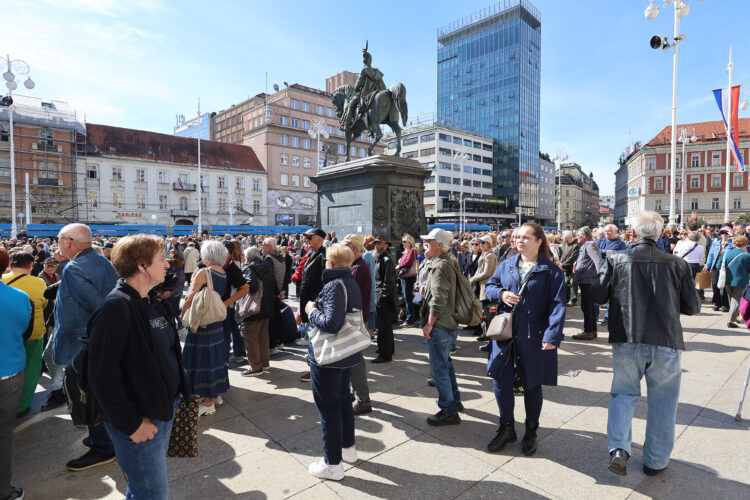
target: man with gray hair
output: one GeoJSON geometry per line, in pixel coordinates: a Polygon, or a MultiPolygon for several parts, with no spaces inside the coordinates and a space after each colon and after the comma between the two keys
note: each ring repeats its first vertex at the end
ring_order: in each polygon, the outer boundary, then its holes
{"type": "Polygon", "coordinates": [[[441,411],[427,418],[427,423],[432,426],[455,425],[461,422],[458,412],[463,409],[461,402],[453,364],[450,355],[451,346],[456,342],[458,324],[454,316],[456,305],[457,282],[459,270],[451,257],[451,249],[452,233],[440,229],[434,229],[427,235],[421,235],[425,248],[425,259],[431,259],[429,274],[425,287],[424,298],[421,314],[424,336],[427,340],[431,376],[439,395],[438,404],[441,411]]]}
{"type": "Polygon", "coordinates": [[[641,212],[631,216],[632,229],[637,241],[627,250],[608,255],[590,292],[594,301],[601,304],[609,302],[612,321],[608,325],[609,341],[612,345],[613,373],[607,428],[610,457],[609,471],[621,475],[626,475],[626,465],[631,453],[631,423],[634,409],[640,395],[641,378],[646,377],[648,410],[646,433],[643,449],[643,472],[651,477],[666,469],[674,444],[675,424],[681,377],[681,350],[685,350],[679,314],[693,315],[700,312],[700,299],[695,289],[689,265],[682,259],[659,250],[655,241],[662,235],[663,220],[657,212],[641,212]]]}
{"type": "Polygon", "coordinates": [[[564,272],[566,287],[568,292],[567,303],[568,306],[574,306],[577,301],[577,290],[578,286],[573,273],[573,268],[578,259],[580,247],[571,230],[565,230],[562,234],[563,241],[561,247],[560,266],[564,272]]]}

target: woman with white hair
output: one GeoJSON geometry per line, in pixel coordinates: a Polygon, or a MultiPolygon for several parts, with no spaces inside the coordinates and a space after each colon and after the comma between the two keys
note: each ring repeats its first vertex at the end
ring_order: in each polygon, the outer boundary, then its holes
{"type": "Polygon", "coordinates": [[[597,329],[595,317],[595,306],[591,299],[590,292],[591,285],[596,281],[599,270],[603,263],[602,257],[599,248],[593,240],[593,235],[592,231],[587,225],[578,230],[577,235],[580,246],[579,254],[574,273],[577,282],[580,288],[581,296],[581,307],[584,318],[584,329],[583,333],[572,336],[576,340],[595,340],[597,337],[597,329]]]}
{"type": "MultiPolygon", "coordinates": [[[[196,332],[188,329],[185,339],[183,354],[184,365],[192,384],[194,393],[202,397],[198,415],[211,415],[216,413],[214,399],[218,405],[224,404],[220,395],[229,388],[226,350],[223,321],[219,321],[199,328],[196,332]]],[[[190,306],[195,295],[199,291],[207,284],[207,273],[211,273],[213,288],[219,295],[223,294],[227,285],[227,279],[223,267],[227,260],[228,250],[221,242],[211,240],[205,242],[201,248],[202,261],[206,267],[195,272],[182,309],[183,315],[190,306]]]]}

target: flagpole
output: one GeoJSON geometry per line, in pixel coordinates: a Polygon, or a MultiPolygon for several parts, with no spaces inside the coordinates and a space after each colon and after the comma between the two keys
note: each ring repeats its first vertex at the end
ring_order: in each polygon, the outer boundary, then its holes
{"type": "Polygon", "coordinates": [[[729,209],[730,183],[731,144],[732,130],[732,112],[733,108],[732,101],[732,75],[733,69],[732,46],[730,43],[729,63],[727,67],[728,75],[728,107],[725,111],[725,115],[727,118],[726,132],[727,132],[726,158],[725,199],[725,206],[724,223],[727,224],[730,222],[729,209]]]}
{"type": "Polygon", "coordinates": [[[198,192],[198,238],[200,238],[202,234],[202,189],[203,191],[201,172],[201,154],[200,139],[201,129],[200,100],[198,97],[198,133],[197,137],[198,139],[197,143],[198,157],[197,163],[198,177],[198,184],[200,188],[198,192]]]}

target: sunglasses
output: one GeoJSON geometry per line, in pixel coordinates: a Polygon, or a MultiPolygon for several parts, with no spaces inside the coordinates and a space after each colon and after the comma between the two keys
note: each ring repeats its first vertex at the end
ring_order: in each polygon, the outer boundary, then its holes
{"type": "Polygon", "coordinates": [[[500,237],[503,239],[508,238],[508,235],[501,235],[500,237]]]}
{"type": "Polygon", "coordinates": [[[312,239],[314,235],[304,235],[304,236],[306,240],[310,240],[312,239]]]}
{"type": "Polygon", "coordinates": [[[475,246],[480,246],[480,244],[478,243],[473,243],[470,245],[475,246]]]}

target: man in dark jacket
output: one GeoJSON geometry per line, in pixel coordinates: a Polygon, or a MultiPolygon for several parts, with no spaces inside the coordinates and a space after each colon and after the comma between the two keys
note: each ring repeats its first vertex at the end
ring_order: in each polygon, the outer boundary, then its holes
{"type": "Polygon", "coordinates": [[[699,313],[701,306],[689,266],[684,260],[660,251],[655,241],[662,235],[663,223],[660,214],[653,212],[640,212],[631,217],[632,229],[638,239],[629,250],[608,255],[590,292],[594,302],[601,304],[609,302],[612,319],[608,326],[613,359],[613,378],[608,420],[609,470],[617,474],[625,475],[627,461],[631,452],[631,423],[634,409],[640,395],[640,382],[645,374],[648,388],[648,410],[646,435],[643,448],[643,471],[648,475],[656,475],[667,467],[674,442],[676,417],[681,377],[681,350],[685,350],[679,314],[693,315],[699,313]]]}
{"type": "Polygon", "coordinates": [[[563,242],[561,245],[561,250],[560,265],[564,272],[566,286],[568,293],[568,306],[574,306],[577,301],[577,283],[573,272],[573,268],[578,259],[580,247],[576,239],[571,231],[563,231],[563,242]]]}
{"type": "Polygon", "coordinates": [[[498,236],[499,243],[493,250],[497,259],[498,264],[504,260],[505,260],[507,254],[511,247],[511,236],[512,232],[510,229],[506,229],[498,236]]]}
{"type": "Polygon", "coordinates": [[[397,310],[396,274],[394,262],[388,251],[389,243],[387,237],[382,234],[375,239],[375,250],[373,254],[376,260],[375,279],[375,290],[376,318],[378,333],[377,339],[379,354],[371,363],[391,362],[394,351],[394,339],[392,323],[397,310]]]}
{"type": "Polygon", "coordinates": [[[285,295],[284,288],[288,284],[287,277],[285,257],[277,250],[277,240],[272,237],[266,237],[262,243],[262,251],[264,256],[264,260],[268,265],[275,279],[275,287],[274,294],[275,298],[272,310],[269,319],[269,340],[272,355],[278,353],[283,346],[281,339],[281,318],[282,300],[285,295]]]}
{"type": "MultiPolygon", "coordinates": [[[[309,319],[305,309],[308,302],[315,301],[322,289],[323,285],[322,277],[325,266],[325,261],[326,249],[323,245],[326,234],[321,228],[313,228],[303,234],[310,247],[310,252],[300,279],[298,291],[299,299],[299,309],[296,315],[296,321],[298,326],[309,323],[309,319]]],[[[310,372],[308,371],[300,377],[300,381],[310,382],[310,372]]]]}

